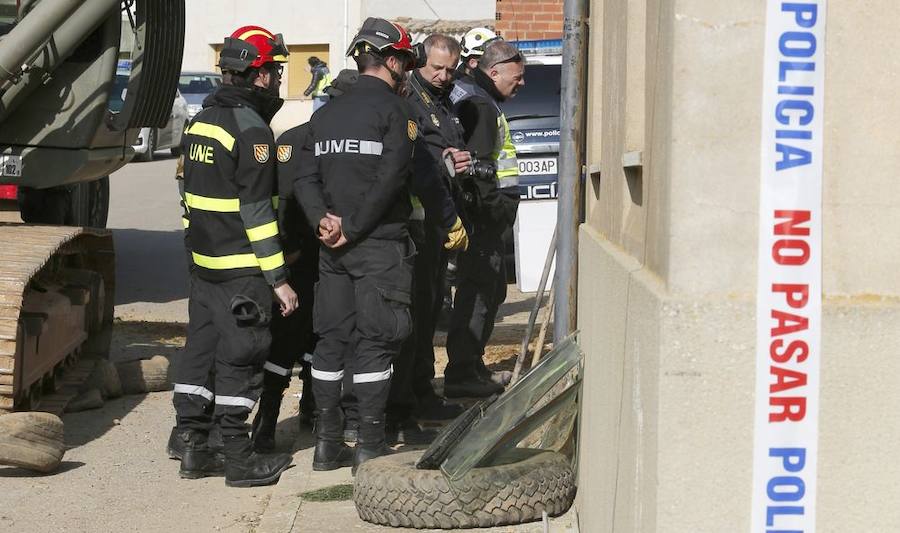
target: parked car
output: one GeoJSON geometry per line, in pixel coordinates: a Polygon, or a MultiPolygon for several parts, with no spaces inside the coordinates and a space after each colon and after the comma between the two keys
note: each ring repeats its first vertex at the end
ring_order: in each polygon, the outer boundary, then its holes
{"type": "MultiPolygon", "coordinates": [[[[139,161],[152,161],[155,151],[169,149],[174,157],[181,154],[181,140],[188,121],[187,101],[176,89],[176,94],[169,120],[163,128],[142,128],[133,147],[136,154],[134,160],[139,161]]],[[[126,96],[129,74],[128,70],[119,70],[114,81],[114,86],[109,103],[109,108],[113,113],[121,110],[126,96]]]]}
{"type": "Polygon", "coordinates": [[[179,91],[183,95],[187,102],[189,121],[202,109],[202,102],[206,97],[222,84],[222,78],[220,74],[209,72],[184,72],[180,74],[179,85],[179,91]]]}
{"type": "MultiPolygon", "coordinates": [[[[528,59],[525,69],[525,84],[514,97],[502,103],[501,107],[509,123],[512,141],[516,148],[519,173],[520,201],[557,199],[558,193],[558,159],[560,131],[561,56],[542,56],[528,59]]],[[[506,256],[508,279],[511,283],[515,281],[515,248],[511,230],[506,237],[506,256]]]]}

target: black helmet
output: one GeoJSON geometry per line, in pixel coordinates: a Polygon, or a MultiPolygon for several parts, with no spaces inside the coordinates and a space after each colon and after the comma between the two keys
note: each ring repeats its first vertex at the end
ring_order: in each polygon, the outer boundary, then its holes
{"type": "Polygon", "coordinates": [[[380,18],[370,17],[364,21],[357,34],[352,41],[346,53],[347,56],[355,56],[361,53],[372,52],[383,56],[385,51],[392,50],[406,54],[411,59],[407,63],[407,71],[424,66],[425,62],[424,46],[420,43],[413,46],[408,32],[401,26],[380,18]]]}

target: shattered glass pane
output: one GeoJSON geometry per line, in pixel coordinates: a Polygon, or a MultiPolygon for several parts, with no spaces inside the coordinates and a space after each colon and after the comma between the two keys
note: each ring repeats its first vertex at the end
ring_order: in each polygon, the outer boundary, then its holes
{"type": "MultiPolygon", "coordinates": [[[[446,458],[441,465],[441,470],[450,481],[459,480],[473,467],[490,465],[492,459],[501,457],[504,451],[511,448],[549,422],[558,434],[570,429],[574,420],[571,416],[576,401],[580,378],[580,369],[583,353],[576,341],[576,333],[561,342],[532,369],[498,398],[484,408],[483,414],[477,418],[446,453],[446,458]],[[569,421],[555,427],[551,421],[559,413],[569,413],[569,421]],[[575,378],[569,375],[574,371],[575,378]]],[[[565,442],[569,435],[557,435],[548,439],[565,442]]]]}

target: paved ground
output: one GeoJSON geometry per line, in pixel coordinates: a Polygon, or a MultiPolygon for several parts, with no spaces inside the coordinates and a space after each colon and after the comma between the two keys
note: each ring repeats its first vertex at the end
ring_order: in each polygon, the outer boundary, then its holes
{"type": "MultiPolygon", "coordinates": [[[[391,530],[361,522],[350,501],[319,503],[306,501],[299,495],[312,489],[352,483],[349,469],[328,473],[311,472],[311,435],[297,425],[297,381],[293,382],[283,410],[277,436],[280,449],[294,453],[294,467],[286,472],[277,486],[254,489],[226,489],[221,478],[185,482],[177,477],[178,462],[167,459],[163,449],[174,417],[170,392],[125,397],[107,402],[102,409],[65,415],[67,452],[61,469],[53,475],[37,476],[19,469],[0,467],[0,531],[116,531],[347,532],[378,532],[391,530]]],[[[140,359],[160,354],[170,358],[178,357],[183,344],[187,289],[186,268],[174,174],[174,159],[163,157],[152,163],[132,163],[111,178],[112,203],[109,226],[114,229],[117,257],[116,325],[111,357],[116,360],[140,359]]],[[[512,290],[497,327],[491,357],[498,366],[510,367],[533,299],[512,290]]],[[[550,521],[549,532],[570,531],[575,518],[569,515],[550,521]]],[[[540,523],[512,528],[499,528],[483,531],[542,532],[540,523]]],[[[438,347],[438,372],[442,370],[445,352],[438,347]]]]}

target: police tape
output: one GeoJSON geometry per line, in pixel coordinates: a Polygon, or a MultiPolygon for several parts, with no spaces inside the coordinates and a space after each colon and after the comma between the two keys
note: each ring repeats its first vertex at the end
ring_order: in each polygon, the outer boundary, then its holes
{"type": "Polygon", "coordinates": [[[757,337],[753,480],[751,532],[755,533],[815,532],[818,431],[822,274],[822,178],[826,0],[793,1],[767,0],[761,142],[761,172],[757,307],[757,337]]]}

